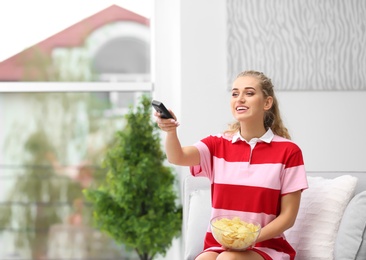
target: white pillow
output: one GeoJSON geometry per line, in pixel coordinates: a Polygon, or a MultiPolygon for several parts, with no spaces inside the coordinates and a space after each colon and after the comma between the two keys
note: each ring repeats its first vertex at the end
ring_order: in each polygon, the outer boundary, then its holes
{"type": "Polygon", "coordinates": [[[185,235],[185,248],[184,259],[189,260],[193,259],[203,250],[204,242],[204,238],[208,227],[211,214],[211,195],[210,190],[195,190],[190,195],[189,204],[187,225],[187,229],[185,235]]]}
{"type": "Polygon", "coordinates": [[[297,252],[296,260],[307,260],[311,259],[324,260],[334,259],[334,248],[337,234],[342,217],[346,207],[354,194],[357,181],[356,177],[348,175],[344,175],[331,179],[327,179],[320,177],[314,177],[308,176],[309,189],[305,190],[302,194],[301,203],[296,222],[293,227],[285,232],[286,238],[297,252]]]}

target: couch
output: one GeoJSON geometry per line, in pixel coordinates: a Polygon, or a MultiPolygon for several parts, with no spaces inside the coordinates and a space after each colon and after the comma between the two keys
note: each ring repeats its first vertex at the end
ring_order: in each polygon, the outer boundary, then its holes
{"type": "MultiPolygon", "coordinates": [[[[286,239],[290,242],[297,252],[296,260],[307,260],[311,259],[356,260],[366,259],[366,172],[328,171],[307,172],[309,188],[303,192],[298,217],[293,227],[285,232],[286,239]]],[[[207,229],[210,217],[210,184],[207,178],[187,176],[184,181],[183,194],[183,226],[184,260],[192,260],[202,250],[204,236],[207,229]]]]}

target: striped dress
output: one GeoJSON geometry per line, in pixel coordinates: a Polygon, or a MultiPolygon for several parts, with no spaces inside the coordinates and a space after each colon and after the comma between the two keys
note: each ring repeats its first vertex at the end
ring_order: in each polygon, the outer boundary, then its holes
{"type": "MultiPolygon", "coordinates": [[[[281,205],[281,197],[289,193],[308,188],[302,153],[300,149],[294,142],[276,135],[270,129],[260,138],[255,138],[247,142],[240,136],[239,132],[233,136],[222,135],[208,136],[195,144],[200,154],[200,165],[189,168],[193,176],[203,176],[209,178],[211,182],[211,188],[212,208],[211,217],[234,213],[249,219],[253,219],[260,223],[262,227],[266,225],[278,216],[281,205]]],[[[295,251],[282,235],[269,240],[257,243],[253,249],[259,253],[266,259],[294,259],[295,251]]],[[[209,224],[205,238],[204,245],[204,251],[222,252],[223,248],[214,240],[209,224]]]]}

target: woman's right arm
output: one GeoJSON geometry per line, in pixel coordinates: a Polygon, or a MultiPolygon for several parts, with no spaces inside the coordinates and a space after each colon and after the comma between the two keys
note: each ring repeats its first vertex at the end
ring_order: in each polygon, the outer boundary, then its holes
{"type": "Polygon", "coordinates": [[[176,117],[172,111],[170,111],[175,119],[165,119],[161,118],[159,113],[153,114],[157,117],[156,121],[160,129],[167,133],[166,137],[165,146],[167,158],[169,162],[176,165],[185,166],[192,166],[200,164],[200,155],[198,149],[194,146],[188,146],[182,147],[179,140],[177,133],[177,128],[180,124],[176,121],[176,117]]]}
{"type": "Polygon", "coordinates": [[[198,149],[194,146],[188,146],[182,147],[178,138],[176,130],[167,133],[165,148],[166,146],[166,153],[168,161],[173,164],[184,166],[191,166],[198,165],[200,162],[200,155],[198,149]]]}

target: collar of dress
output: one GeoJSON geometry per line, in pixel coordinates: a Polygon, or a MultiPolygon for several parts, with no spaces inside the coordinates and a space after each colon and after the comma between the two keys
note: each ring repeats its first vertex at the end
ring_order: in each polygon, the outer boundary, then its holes
{"type": "Polygon", "coordinates": [[[262,136],[258,138],[252,138],[249,142],[244,139],[240,134],[240,131],[237,132],[232,138],[232,143],[234,143],[240,140],[243,141],[244,141],[250,144],[251,143],[257,143],[258,141],[262,141],[268,143],[269,143],[273,140],[274,136],[274,134],[270,128],[269,128],[266,133],[262,136]]]}

